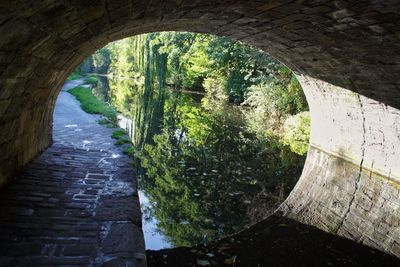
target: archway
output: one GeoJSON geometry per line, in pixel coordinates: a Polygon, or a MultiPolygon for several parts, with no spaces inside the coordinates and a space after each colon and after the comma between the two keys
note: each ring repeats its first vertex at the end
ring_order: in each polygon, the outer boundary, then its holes
{"type": "Polygon", "coordinates": [[[365,1],[351,4],[344,1],[282,1],[266,2],[236,0],[212,2],[204,1],[95,1],[85,2],[79,1],[61,2],[57,1],[13,3],[1,3],[1,60],[2,70],[0,83],[1,149],[0,179],[3,183],[18,172],[20,168],[51,143],[52,113],[57,95],[66,77],[84,58],[111,41],[144,32],[166,30],[186,30],[211,33],[243,40],[268,52],[298,73],[310,104],[312,124],[311,147],[302,178],[282,209],[289,216],[400,256],[400,235],[398,231],[400,166],[396,164],[400,156],[399,122],[400,118],[399,82],[400,78],[399,32],[400,4],[394,1],[372,3],[365,1]]]}

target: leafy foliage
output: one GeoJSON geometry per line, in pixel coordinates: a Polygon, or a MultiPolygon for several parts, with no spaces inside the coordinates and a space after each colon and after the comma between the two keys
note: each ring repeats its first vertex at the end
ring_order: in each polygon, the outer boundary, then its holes
{"type": "MultiPolygon", "coordinates": [[[[110,100],[119,111],[128,116],[135,113],[135,123],[140,124],[144,122],[148,125],[135,132],[134,141],[135,145],[143,147],[144,142],[152,142],[152,129],[158,124],[159,118],[163,112],[162,106],[165,99],[165,84],[177,89],[187,89],[206,93],[205,105],[211,106],[222,101],[213,101],[219,98],[223,98],[230,102],[252,108],[250,112],[246,112],[249,126],[260,136],[269,137],[276,136],[282,139],[285,129],[283,125],[287,117],[308,110],[305,98],[300,85],[295,76],[290,70],[262,51],[243,43],[226,38],[194,33],[161,32],[136,36],[113,43],[97,52],[93,61],[109,62],[108,70],[115,77],[110,88],[118,88],[109,92],[110,98],[106,97],[102,100],[110,100]],[[130,77],[122,80],[118,77],[130,77]],[[109,56],[109,61],[103,59],[109,56]],[[147,104],[141,106],[142,101],[147,104]]],[[[95,96],[102,95],[96,93],[101,89],[95,88],[95,96]]],[[[103,84],[101,88],[108,86],[103,84]]]]}
{"type": "MultiPolygon", "coordinates": [[[[245,204],[253,202],[252,196],[263,195],[269,204],[264,208],[272,212],[288,193],[296,181],[305,158],[300,157],[281,145],[277,140],[258,139],[254,133],[246,127],[246,118],[239,107],[233,107],[226,101],[218,104],[220,108],[211,110],[204,101],[201,106],[184,96],[167,98],[167,102],[162,133],[154,135],[154,143],[144,145],[144,150],[136,155],[140,157],[142,167],[146,168],[146,179],[141,180],[141,186],[155,205],[153,211],[159,222],[159,226],[168,237],[172,243],[178,246],[185,246],[212,241],[221,236],[230,234],[262,217],[245,215],[251,208],[245,204]]],[[[217,98],[214,103],[221,100],[217,98]]]]}
{"type": "Polygon", "coordinates": [[[111,51],[107,48],[104,48],[100,49],[92,56],[93,60],[93,68],[96,73],[100,74],[104,74],[108,73],[108,70],[111,63],[110,52],[111,51]]]}
{"type": "MultiPolygon", "coordinates": [[[[291,71],[261,50],[231,39],[193,33],[162,32],[136,36],[112,43],[97,53],[93,60],[96,67],[103,66],[112,77],[107,81],[100,80],[94,92],[98,98],[109,102],[133,121],[132,137],[133,145],[125,148],[124,152],[139,159],[139,167],[143,168],[144,176],[140,185],[154,205],[152,212],[158,219],[158,226],[174,245],[192,245],[196,243],[209,242],[221,236],[232,233],[272,212],[289,192],[300,175],[308,145],[309,127],[308,107],[299,82],[291,71]]],[[[119,146],[126,143],[121,134],[116,142],[119,146]]]]}
{"type": "Polygon", "coordinates": [[[283,137],[283,143],[289,146],[292,151],[300,155],[304,155],[308,149],[310,130],[310,117],[309,112],[302,112],[295,115],[289,117],[286,121],[284,127],[285,129],[285,133],[283,137]]]}

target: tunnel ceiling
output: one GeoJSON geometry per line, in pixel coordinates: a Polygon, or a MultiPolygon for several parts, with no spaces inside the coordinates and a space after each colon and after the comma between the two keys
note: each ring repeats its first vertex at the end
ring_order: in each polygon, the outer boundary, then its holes
{"type": "Polygon", "coordinates": [[[178,0],[172,1],[149,0],[87,1],[72,0],[58,1],[46,0],[44,1],[1,1],[0,6],[0,25],[1,43],[0,62],[2,71],[0,99],[9,99],[16,95],[29,95],[33,92],[37,92],[37,103],[48,94],[54,95],[68,73],[84,58],[111,41],[139,33],[163,30],[181,30],[213,33],[239,39],[262,48],[286,64],[294,70],[361,93],[395,107],[400,107],[400,41],[400,2],[396,0],[378,1],[319,1],[315,0],[233,1],[178,0]],[[38,92],[42,88],[43,94],[38,92]]]}

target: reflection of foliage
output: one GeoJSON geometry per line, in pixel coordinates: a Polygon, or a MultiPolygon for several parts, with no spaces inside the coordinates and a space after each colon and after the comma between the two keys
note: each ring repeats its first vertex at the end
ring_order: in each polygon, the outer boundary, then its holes
{"type": "Polygon", "coordinates": [[[112,103],[118,110],[120,112],[124,115],[129,117],[134,113],[134,108],[135,98],[139,96],[140,90],[142,86],[137,80],[133,79],[123,79],[113,78],[109,80],[109,95],[112,103]]]}
{"type": "Polygon", "coordinates": [[[192,102],[182,97],[174,98],[175,103],[168,103],[167,107],[175,109],[173,113],[167,111],[163,133],[155,136],[153,145],[147,144],[140,156],[142,165],[146,170],[147,177],[142,180],[142,187],[154,204],[154,213],[159,221],[159,226],[175,245],[192,245],[199,242],[207,242],[221,236],[234,232],[252,222],[249,217],[243,216],[248,209],[247,203],[252,200],[251,195],[262,194],[271,202],[271,212],[276,206],[280,194],[286,195],[299,175],[303,160],[289,151],[284,154],[278,142],[271,140],[267,142],[258,139],[246,127],[245,119],[238,107],[220,104],[223,110],[200,109],[192,102]],[[290,164],[283,164],[282,160],[290,160],[290,164]]]}
{"type": "Polygon", "coordinates": [[[298,113],[308,110],[301,88],[293,73],[275,60],[261,51],[240,42],[214,36],[191,33],[180,33],[165,32],[136,36],[107,45],[111,61],[109,71],[112,75],[109,92],[110,102],[122,113],[133,120],[132,138],[134,147],[125,148],[125,153],[138,156],[146,174],[140,183],[154,207],[153,214],[158,219],[160,228],[175,245],[190,245],[201,242],[208,242],[223,235],[232,233],[272,212],[292,188],[300,173],[304,160],[303,155],[307,148],[307,119],[298,113]],[[200,101],[195,101],[194,95],[180,94],[177,89],[188,89],[198,94],[206,94],[200,101]]]}
{"type": "Polygon", "coordinates": [[[110,85],[110,95],[112,103],[124,114],[132,118],[134,122],[135,127],[132,138],[134,144],[138,150],[142,149],[145,143],[151,143],[153,135],[159,131],[160,121],[163,115],[167,66],[167,57],[165,53],[160,52],[160,45],[154,42],[155,39],[154,34],[148,34],[135,37],[130,39],[126,39],[110,46],[114,75],[118,77],[125,76],[131,77],[131,79],[113,79],[110,85]]]}
{"type": "Polygon", "coordinates": [[[92,90],[92,93],[100,100],[104,102],[108,102],[109,100],[109,88],[108,81],[107,77],[101,76],[97,76],[95,81],[97,82],[93,85],[95,85],[92,90]]]}
{"type": "Polygon", "coordinates": [[[163,111],[161,107],[164,100],[164,84],[169,84],[176,89],[185,88],[205,92],[207,96],[203,101],[209,108],[218,109],[215,104],[221,103],[222,98],[227,98],[230,102],[239,103],[252,108],[246,112],[249,127],[256,132],[259,137],[264,136],[278,135],[282,137],[285,129],[282,127],[287,117],[307,110],[306,102],[299,83],[294,75],[290,70],[262,51],[258,49],[237,41],[221,37],[192,33],[162,32],[136,36],[115,42],[100,50],[93,57],[93,61],[96,68],[107,65],[111,74],[115,77],[129,77],[129,81],[119,79],[111,85],[111,102],[126,116],[134,115],[133,121],[137,124],[146,123],[134,132],[133,142],[137,145],[152,141],[152,133],[155,132],[163,111]]]}

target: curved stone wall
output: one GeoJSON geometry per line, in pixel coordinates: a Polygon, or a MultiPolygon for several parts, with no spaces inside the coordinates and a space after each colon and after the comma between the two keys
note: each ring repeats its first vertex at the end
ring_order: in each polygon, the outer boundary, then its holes
{"type": "Polygon", "coordinates": [[[306,93],[311,112],[311,134],[310,147],[302,176],[293,191],[280,209],[288,216],[323,229],[400,256],[400,167],[399,163],[400,155],[400,111],[396,109],[348,90],[309,77],[298,76],[306,93]]]}
{"type": "Polygon", "coordinates": [[[52,120],[53,107],[61,86],[68,75],[84,58],[111,41],[140,33],[163,30],[181,30],[205,32],[236,38],[257,46],[271,54],[297,72],[305,89],[312,113],[312,128],[311,147],[302,178],[281,209],[289,216],[399,255],[399,181],[399,149],[400,67],[400,2],[396,0],[377,1],[311,0],[277,0],[273,1],[243,0],[151,0],[99,0],[83,1],[29,0],[25,1],[1,1],[0,9],[0,183],[4,183],[18,172],[31,159],[51,144],[52,120]]]}

